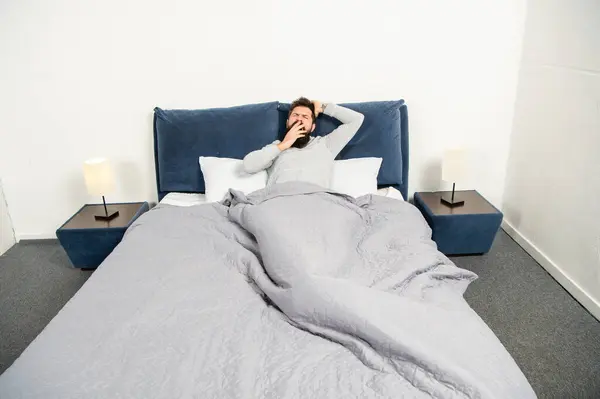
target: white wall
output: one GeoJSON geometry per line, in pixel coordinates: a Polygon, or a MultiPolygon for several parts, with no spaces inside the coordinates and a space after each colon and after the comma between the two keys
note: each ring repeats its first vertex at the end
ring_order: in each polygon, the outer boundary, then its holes
{"type": "Polygon", "coordinates": [[[0,180],[0,255],[4,254],[8,249],[14,245],[15,241],[11,220],[8,211],[8,209],[3,192],[2,184],[2,180],[0,180]]]}
{"type": "Polygon", "coordinates": [[[571,293],[600,318],[600,71],[600,3],[596,0],[530,0],[528,6],[523,58],[519,79],[517,101],[504,198],[505,219],[515,230],[513,234],[571,293]]]}
{"type": "Polygon", "coordinates": [[[6,191],[18,237],[54,236],[54,230],[85,202],[99,200],[87,196],[81,174],[81,162],[92,156],[108,156],[116,164],[121,186],[109,201],[155,200],[156,196],[152,151],[152,108],[158,106],[169,108],[198,108],[277,100],[289,101],[300,95],[336,102],[362,101],[405,98],[409,107],[411,151],[410,192],[440,188],[439,161],[443,147],[459,143],[477,151],[476,175],[458,187],[478,189],[497,205],[501,205],[525,13],[525,0],[386,1],[310,0],[301,2],[265,1],[148,1],[10,0],[2,2],[0,16],[0,86],[5,94],[0,99],[1,141],[0,170],[7,170],[6,191]]]}

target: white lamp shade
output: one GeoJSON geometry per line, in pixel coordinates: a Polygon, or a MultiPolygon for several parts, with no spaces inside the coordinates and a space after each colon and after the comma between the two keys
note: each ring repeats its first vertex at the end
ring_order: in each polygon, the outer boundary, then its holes
{"type": "Polygon", "coordinates": [[[102,196],[111,192],[114,190],[114,181],[111,168],[109,162],[106,158],[93,158],[84,162],[84,176],[88,194],[96,196],[102,196]]]}
{"type": "Polygon", "coordinates": [[[461,149],[449,149],[444,152],[442,164],[442,180],[450,182],[457,182],[466,178],[467,170],[467,155],[465,150],[461,149]]]}

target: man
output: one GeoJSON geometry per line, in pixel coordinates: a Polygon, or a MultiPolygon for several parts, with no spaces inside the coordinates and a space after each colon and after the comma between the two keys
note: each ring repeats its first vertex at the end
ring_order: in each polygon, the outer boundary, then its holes
{"type": "Polygon", "coordinates": [[[286,123],[287,132],[282,142],[277,140],[261,149],[249,153],[243,160],[244,168],[247,173],[254,173],[266,169],[268,173],[268,179],[267,186],[288,181],[305,181],[329,188],[334,159],[356,133],[362,124],[364,119],[363,114],[335,104],[324,104],[318,101],[311,101],[306,98],[302,97],[292,102],[286,123]],[[316,118],[321,112],[339,120],[343,123],[328,135],[323,137],[310,137],[316,126],[316,118]]]}

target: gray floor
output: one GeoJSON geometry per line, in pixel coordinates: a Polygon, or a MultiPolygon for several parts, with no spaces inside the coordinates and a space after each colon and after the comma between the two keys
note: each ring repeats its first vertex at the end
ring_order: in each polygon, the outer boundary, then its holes
{"type": "MultiPolygon", "coordinates": [[[[571,398],[600,398],[600,323],[583,308],[505,233],[500,232],[490,253],[484,256],[454,257],[456,264],[479,274],[480,278],[471,285],[465,295],[466,299],[496,334],[516,360],[540,398],[566,399],[571,398]]],[[[0,258],[0,374],[5,370],[84,283],[91,273],[71,268],[67,256],[57,242],[20,242],[0,258]]]]}
{"type": "Polygon", "coordinates": [[[480,277],[467,290],[465,297],[469,303],[495,333],[517,362],[540,398],[573,399],[600,399],[600,323],[549,275],[546,271],[503,231],[497,237],[490,253],[484,256],[452,257],[453,261],[459,266],[476,272],[480,277]]]}
{"type": "Polygon", "coordinates": [[[40,241],[22,242],[14,246],[0,257],[0,373],[4,372],[21,353],[86,281],[92,272],[71,268],[67,255],[57,241],[40,241]]]}

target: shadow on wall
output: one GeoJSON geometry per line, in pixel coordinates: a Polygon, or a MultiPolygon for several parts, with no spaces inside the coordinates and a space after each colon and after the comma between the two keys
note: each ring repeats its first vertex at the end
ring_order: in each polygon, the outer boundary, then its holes
{"type": "Polygon", "coordinates": [[[144,187],[142,179],[144,178],[140,168],[136,163],[127,161],[117,162],[115,166],[115,176],[118,176],[118,184],[120,189],[121,197],[126,198],[137,198],[143,191],[144,187]]]}
{"type": "Polygon", "coordinates": [[[423,167],[422,171],[422,175],[420,176],[422,184],[421,191],[437,191],[440,189],[442,180],[442,164],[441,159],[437,159],[431,161],[423,167]]]}
{"type": "Polygon", "coordinates": [[[65,194],[65,201],[67,201],[70,210],[62,217],[70,216],[75,211],[79,209],[87,200],[87,194],[84,177],[80,170],[75,170],[65,175],[63,182],[64,186],[62,189],[65,194]]]}
{"type": "Polygon", "coordinates": [[[0,255],[4,253],[15,244],[15,236],[11,218],[8,212],[8,206],[4,195],[2,181],[0,178],[0,255]]]}
{"type": "Polygon", "coordinates": [[[504,201],[503,205],[504,221],[510,224],[513,228],[518,229],[521,227],[522,214],[519,210],[512,206],[508,205],[506,201],[504,201]]]}

